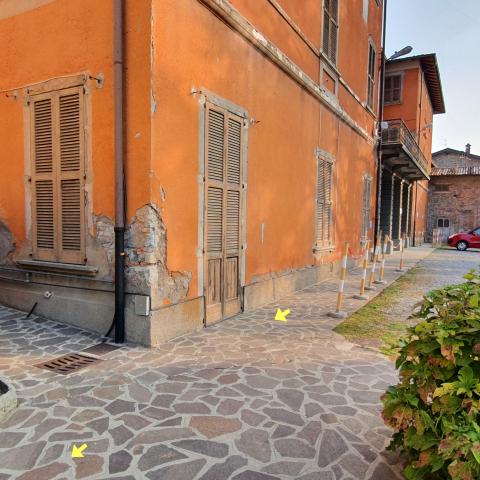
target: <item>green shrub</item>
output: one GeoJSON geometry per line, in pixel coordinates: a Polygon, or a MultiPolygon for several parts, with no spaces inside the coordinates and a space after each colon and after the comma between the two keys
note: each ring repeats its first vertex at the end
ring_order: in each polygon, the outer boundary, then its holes
{"type": "Polygon", "coordinates": [[[426,295],[414,317],[420,319],[420,323],[408,329],[408,337],[400,341],[396,365],[400,372],[400,384],[389,388],[382,398],[384,406],[383,414],[384,422],[396,430],[389,448],[407,453],[409,463],[404,472],[407,479],[439,479],[471,480],[480,479],[480,311],[479,303],[480,293],[480,274],[473,271],[465,276],[468,282],[433,291],[426,295]]]}

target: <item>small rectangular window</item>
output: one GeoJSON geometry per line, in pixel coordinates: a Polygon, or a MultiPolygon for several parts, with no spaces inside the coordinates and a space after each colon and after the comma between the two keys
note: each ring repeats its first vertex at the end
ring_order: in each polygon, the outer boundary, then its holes
{"type": "Polygon", "coordinates": [[[438,218],[437,221],[437,227],[440,228],[449,228],[450,226],[450,224],[449,219],[443,218],[438,218]]]}
{"type": "Polygon", "coordinates": [[[73,87],[31,96],[29,101],[31,120],[31,148],[32,170],[31,180],[32,202],[32,227],[33,259],[78,264],[85,263],[85,243],[84,156],[85,152],[84,141],[85,118],[83,111],[84,94],[83,87],[73,87]]]}
{"type": "Polygon", "coordinates": [[[369,47],[368,70],[368,83],[367,102],[367,106],[373,110],[374,106],[375,77],[376,63],[376,51],[374,46],[370,42],[369,47]]]}
{"type": "Polygon", "coordinates": [[[318,156],[317,186],[316,199],[316,248],[321,249],[333,245],[332,210],[332,198],[333,176],[333,160],[320,152],[318,156]]]}
{"type": "Polygon", "coordinates": [[[322,49],[327,58],[334,64],[336,64],[337,58],[338,25],[338,0],[324,0],[323,38],[323,44],[322,49]]]}
{"type": "Polygon", "coordinates": [[[401,74],[397,74],[391,75],[385,77],[385,96],[384,100],[385,104],[392,104],[401,102],[402,92],[402,84],[403,78],[401,74]]]}
{"type": "Polygon", "coordinates": [[[449,190],[449,186],[451,185],[445,184],[437,184],[439,185],[434,185],[434,191],[439,192],[448,192],[449,190]]]}

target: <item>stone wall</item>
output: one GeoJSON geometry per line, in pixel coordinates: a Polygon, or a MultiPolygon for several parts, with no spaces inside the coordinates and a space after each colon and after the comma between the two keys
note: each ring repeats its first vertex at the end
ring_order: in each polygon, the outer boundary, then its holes
{"type": "Polygon", "coordinates": [[[449,219],[451,231],[465,231],[476,227],[480,225],[480,205],[478,201],[478,196],[480,180],[480,176],[433,176],[430,181],[428,205],[428,239],[431,240],[432,231],[437,225],[437,218],[444,218],[449,219]],[[441,185],[441,190],[437,187],[441,185]]]}

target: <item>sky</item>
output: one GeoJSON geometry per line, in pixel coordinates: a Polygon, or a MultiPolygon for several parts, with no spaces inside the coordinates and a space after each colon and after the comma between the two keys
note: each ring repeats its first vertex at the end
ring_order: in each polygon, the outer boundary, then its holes
{"type": "Polygon", "coordinates": [[[388,0],[386,56],[388,56],[408,45],[413,47],[412,55],[431,53],[437,53],[447,113],[434,116],[433,141],[433,152],[447,147],[462,150],[468,142],[472,145],[472,153],[480,155],[480,0],[388,0]]]}

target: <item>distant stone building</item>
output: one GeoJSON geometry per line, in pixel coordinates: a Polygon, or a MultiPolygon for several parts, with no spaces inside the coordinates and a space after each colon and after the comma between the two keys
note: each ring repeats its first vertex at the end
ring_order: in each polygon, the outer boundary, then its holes
{"type": "Polygon", "coordinates": [[[442,228],[449,232],[469,230],[480,225],[480,204],[478,200],[478,193],[480,189],[480,156],[471,153],[471,145],[467,144],[465,151],[461,151],[447,148],[433,154],[433,168],[431,172],[431,179],[429,184],[428,207],[428,238],[432,239],[433,228],[442,228]]]}

